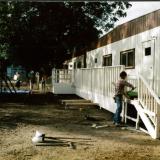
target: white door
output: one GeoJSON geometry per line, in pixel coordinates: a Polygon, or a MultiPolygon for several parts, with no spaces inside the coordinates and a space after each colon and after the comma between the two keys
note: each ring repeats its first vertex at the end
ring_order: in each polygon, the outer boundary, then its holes
{"type": "Polygon", "coordinates": [[[154,77],[154,40],[150,40],[148,41],[142,42],[142,52],[141,63],[141,67],[140,71],[143,76],[147,81],[150,85],[152,87],[153,87],[154,77]]]}

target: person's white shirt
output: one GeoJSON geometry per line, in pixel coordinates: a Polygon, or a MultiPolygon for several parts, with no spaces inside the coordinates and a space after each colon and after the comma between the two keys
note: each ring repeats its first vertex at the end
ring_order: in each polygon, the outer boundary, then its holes
{"type": "Polygon", "coordinates": [[[17,81],[18,77],[16,73],[13,78],[13,80],[17,81]]]}
{"type": "Polygon", "coordinates": [[[20,75],[17,71],[13,78],[13,80],[17,81],[19,79],[20,75]]]}

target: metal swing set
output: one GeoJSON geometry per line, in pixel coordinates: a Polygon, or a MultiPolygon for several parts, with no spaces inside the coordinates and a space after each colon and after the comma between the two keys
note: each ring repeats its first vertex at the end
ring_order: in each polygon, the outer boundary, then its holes
{"type": "Polygon", "coordinates": [[[10,79],[7,75],[6,72],[6,64],[5,60],[1,59],[0,60],[0,94],[7,93],[16,94],[17,93],[15,88],[10,79]]]}

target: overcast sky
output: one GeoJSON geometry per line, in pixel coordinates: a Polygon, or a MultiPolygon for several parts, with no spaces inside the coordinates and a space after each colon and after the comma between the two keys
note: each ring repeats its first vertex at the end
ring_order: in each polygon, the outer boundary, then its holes
{"type": "Polygon", "coordinates": [[[143,1],[139,2],[129,2],[133,5],[132,6],[131,8],[127,10],[127,17],[119,19],[121,20],[116,23],[118,25],[124,23],[128,21],[136,18],[151,12],[156,10],[160,9],[160,2],[154,1],[150,1],[148,2],[144,1],[144,2],[143,1]]]}

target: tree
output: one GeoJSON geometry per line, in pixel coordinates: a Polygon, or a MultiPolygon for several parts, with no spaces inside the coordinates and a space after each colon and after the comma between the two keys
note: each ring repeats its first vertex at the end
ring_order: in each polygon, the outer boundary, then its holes
{"type": "Polygon", "coordinates": [[[9,47],[7,43],[2,43],[4,44],[0,44],[0,59],[4,60],[8,59],[8,55],[7,52],[8,54],[8,49],[9,47]]]}
{"type": "Polygon", "coordinates": [[[53,67],[53,65],[60,66],[64,60],[71,57],[73,50],[86,49],[89,44],[93,41],[96,40],[103,30],[107,31],[109,29],[114,26],[114,23],[121,17],[126,16],[125,10],[131,6],[128,2],[87,2],[77,2],[79,3],[71,2],[15,2],[0,2],[0,39],[1,45],[7,44],[8,48],[7,50],[9,59],[28,68],[33,68],[38,69],[43,65],[53,67]]]}

